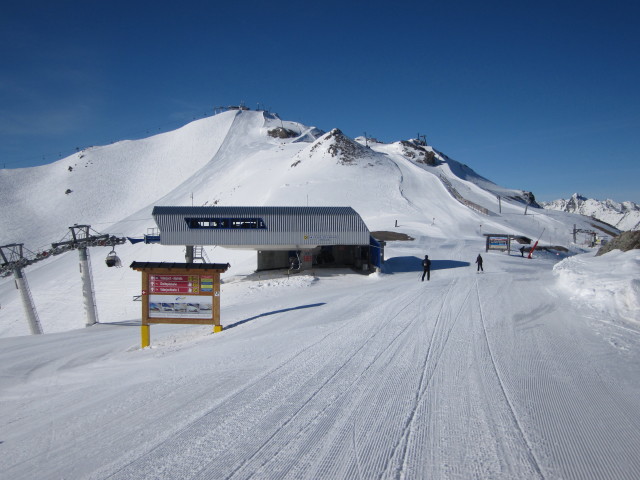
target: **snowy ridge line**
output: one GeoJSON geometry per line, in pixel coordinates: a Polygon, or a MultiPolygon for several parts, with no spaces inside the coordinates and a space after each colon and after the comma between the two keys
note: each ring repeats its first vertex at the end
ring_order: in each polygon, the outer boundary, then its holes
{"type": "Polygon", "coordinates": [[[488,337],[483,309],[477,278],[475,281],[475,289],[477,297],[480,317],[484,337],[489,353],[491,364],[498,380],[502,395],[503,395],[509,407],[510,412],[521,436],[527,446],[529,458],[540,477],[544,479],[545,477],[541,469],[539,461],[536,456],[516,414],[512,403],[506,392],[503,381],[497,368],[494,356],[488,337]]]}
{"type": "MultiPolygon", "coordinates": [[[[449,295],[458,280],[454,280],[449,285],[440,305],[440,309],[437,315],[429,345],[421,370],[421,377],[415,395],[415,401],[400,438],[400,442],[402,445],[401,453],[402,461],[401,460],[402,468],[395,477],[400,480],[404,479],[408,465],[408,447],[411,436],[414,435],[414,421],[420,404],[438,366],[441,357],[446,347],[449,336],[461,314],[464,307],[470,296],[470,292],[468,292],[459,309],[444,339],[440,344],[441,346],[440,353],[431,367],[431,371],[425,383],[424,381],[426,372],[429,370],[436,334],[441,323],[442,314],[449,295]]],[[[392,459],[394,455],[389,458],[392,459]]]]}
{"type": "MultiPolygon", "coordinates": [[[[254,454],[238,467],[226,478],[231,479],[243,467],[263,450],[273,438],[277,436],[290,422],[294,420],[305,407],[310,404],[313,399],[320,394],[324,387],[337,377],[340,372],[347,367],[351,360],[357,356],[364,348],[368,347],[370,341],[383,333],[383,329],[376,329],[373,334],[345,359],[344,363],[327,378],[287,421],[278,428],[263,444],[254,454]]],[[[413,324],[418,320],[419,316],[414,316],[413,320],[407,324],[390,339],[387,346],[373,357],[359,375],[355,377],[353,381],[343,388],[343,391],[314,416],[319,417],[343,398],[360,379],[377,361],[402,335],[406,333],[413,324]]],[[[418,301],[421,296],[416,296],[413,300],[400,309],[395,315],[385,321],[390,323],[408,308],[418,301]]],[[[298,437],[307,430],[314,419],[310,419],[299,430],[294,439],[298,437]]],[[[281,451],[279,451],[269,457],[270,459],[260,466],[263,468],[270,463],[276,461],[281,451]]],[[[355,440],[355,422],[353,423],[354,453],[356,458],[358,458],[357,442],[355,440]]],[[[358,478],[363,478],[361,468],[358,464],[358,478]]],[[[249,477],[241,477],[250,479],[253,475],[249,477]]],[[[426,291],[421,294],[425,295],[426,291]]]]}

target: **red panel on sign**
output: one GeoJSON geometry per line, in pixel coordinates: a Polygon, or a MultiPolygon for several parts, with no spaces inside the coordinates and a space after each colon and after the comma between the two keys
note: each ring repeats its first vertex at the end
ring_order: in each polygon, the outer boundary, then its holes
{"type": "Polygon", "coordinates": [[[192,276],[182,275],[150,275],[150,279],[152,282],[155,281],[163,281],[167,282],[178,281],[189,281],[193,278],[192,276]]]}
{"type": "Polygon", "coordinates": [[[166,282],[152,281],[151,284],[152,287],[177,287],[192,286],[194,282],[166,282]]]}
{"type": "Polygon", "coordinates": [[[199,288],[187,287],[152,287],[152,293],[197,293],[199,288]]]}

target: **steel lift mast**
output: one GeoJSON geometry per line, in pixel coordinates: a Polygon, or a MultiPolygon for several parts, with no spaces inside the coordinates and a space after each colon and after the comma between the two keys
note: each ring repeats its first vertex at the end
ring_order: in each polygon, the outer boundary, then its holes
{"type": "Polygon", "coordinates": [[[42,330],[32,297],[22,271],[24,267],[53,256],[61,254],[71,250],[78,250],[79,254],[83,296],[86,316],[86,326],[94,325],[98,321],[90,262],[87,247],[110,246],[112,250],[106,260],[107,266],[120,266],[120,262],[113,249],[117,245],[124,244],[127,238],[92,232],[90,225],[76,225],[69,227],[71,239],[52,244],[52,248],[34,254],[23,247],[23,244],[13,244],[0,247],[0,255],[3,262],[0,266],[0,277],[6,277],[13,272],[16,282],[16,286],[21,293],[23,304],[31,330],[32,334],[41,334],[42,330]],[[29,252],[30,256],[25,255],[25,250],[29,252]]]}
{"type": "Polygon", "coordinates": [[[24,244],[11,244],[0,247],[0,256],[3,262],[1,266],[3,272],[8,273],[2,276],[7,276],[9,272],[13,272],[16,288],[20,293],[26,317],[32,334],[43,334],[42,329],[29,287],[23,271],[24,266],[30,265],[33,261],[24,256],[24,244]]]}

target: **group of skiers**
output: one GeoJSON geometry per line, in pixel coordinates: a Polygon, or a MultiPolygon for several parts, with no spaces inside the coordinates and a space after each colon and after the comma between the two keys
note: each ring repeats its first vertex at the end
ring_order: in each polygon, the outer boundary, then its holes
{"type": "MultiPolygon", "coordinates": [[[[431,260],[426,254],[422,262],[423,270],[422,279],[420,280],[424,281],[426,275],[428,282],[430,279],[431,260]]],[[[483,271],[483,259],[479,253],[475,262],[477,265],[477,272],[483,271]]]]}

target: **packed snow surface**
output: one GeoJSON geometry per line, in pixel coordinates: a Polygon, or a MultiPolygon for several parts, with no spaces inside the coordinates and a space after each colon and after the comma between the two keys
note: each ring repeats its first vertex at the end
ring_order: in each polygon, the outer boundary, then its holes
{"type": "MultiPolygon", "coordinates": [[[[364,151],[333,135],[253,112],[229,113],[147,141],[149,159],[172,144],[175,168],[189,158],[197,172],[175,174],[168,165],[156,192],[151,172],[142,173],[145,183],[123,177],[114,194],[97,180],[89,193],[79,188],[65,197],[62,181],[39,178],[59,169],[72,176],[67,159],[45,168],[0,175],[1,188],[26,179],[56,201],[80,202],[75,220],[67,211],[39,210],[40,197],[21,202],[3,192],[13,209],[2,217],[2,244],[23,241],[30,249],[57,240],[72,223],[89,223],[108,233],[135,236],[154,226],[149,209],[157,205],[217,204],[237,205],[303,205],[353,205],[372,230],[396,230],[415,239],[387,243],[383,272],[365,275],[348,270],[315,269],[293,275],[282,272],[255,272],[255,253],[207,247],[210,260],[233,265],[222,277],[222,332],[212,334],[208,326],[152,325],[152,347],[140,349],[140,303],[131,300],[140,291],[140,274],[128,268],[110,269],[103,264],[104,249],[91,249],[100,324],[85,329],[77,257],[72,251],[25,269],[45,334],[30,337],[11,277],[0,281],[0,477],[15,479],[52,478],[85,479],[354,479],[491,478],[634,479],[640,477],[640,327],[638,321],[640,258],[636,252],[612,252],[597,258],[584,247],[570,244],[572,224],[591,225],[576,215],[528,208],[517,200],[518,192],[499,187],[450,161],[425,166],[403,155],[399,144],[378,144],[364,151]],[[571,252],[539,251],[530,259],[513,253],[484,252],[484,232],[526,235],[544,245],[566,245],[571,252]],[[264,133],[281,124],[301,137],[275,140],[264,133]],[[453,199],[450,190],[492,213],[484,215],[453,199]],[[422,282],[421,260],[426,253],[432,260],[431,280],[422,282]],[[92,222],[91,195],[103,199],[92,222]],[[480,252],[484,258],[484,272],[477,272],[474,260],[480,252]],[[496,191],[506,197],[500,208],[495,202],[496,191]],[[205,148],[196,146],[205,133],[205,148]]],[[[126,266],[132,261],[180,261],[184,254],[179,248],[139,244],[116,248],[126,266]]],[[[86,165],[97,179],[103,170],[117,172],[132,156],[118,143],[86,165]]]]}

